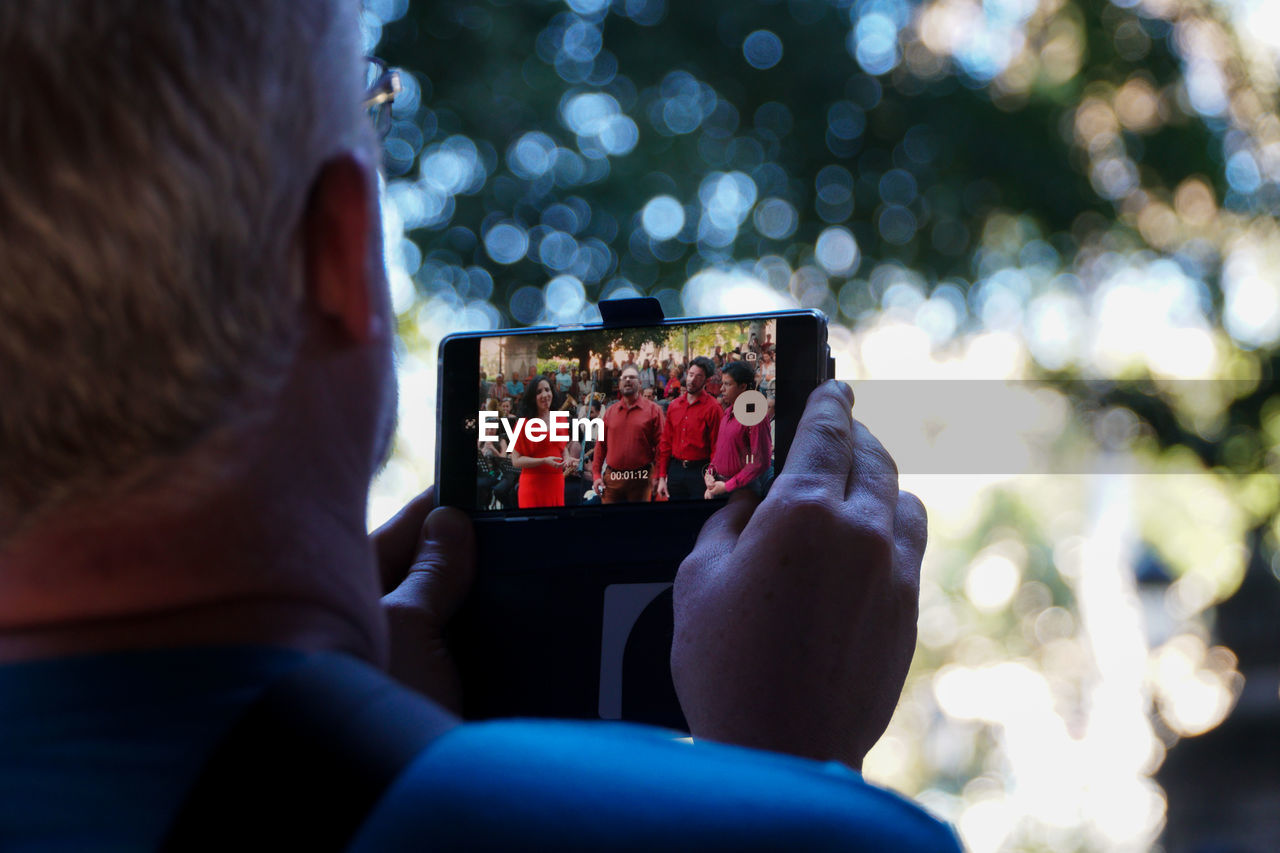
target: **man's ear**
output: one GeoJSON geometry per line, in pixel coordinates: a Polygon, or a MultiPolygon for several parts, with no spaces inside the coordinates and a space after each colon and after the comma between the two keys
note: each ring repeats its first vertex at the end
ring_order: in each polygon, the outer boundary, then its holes
{"type": "Polygon", "coordinates": [[[374,206],[373,172],[354,152],[346,152],[326,162],[321,168],[313,184],[303,219],[302,235],[305,258],[306,297],[310,305],[322,316],[330,320],[338,333],[355,343],[365,343],[375,336],[380,326],[374,289],[380,286],[370,260],[371,242],[377,239],[374,206]]]}

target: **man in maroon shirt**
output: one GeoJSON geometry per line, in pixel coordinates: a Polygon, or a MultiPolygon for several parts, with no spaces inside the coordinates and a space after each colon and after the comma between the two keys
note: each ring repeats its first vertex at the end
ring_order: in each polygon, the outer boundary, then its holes
{"type": "Polygon", "coordinates": [[[602,503],[643,502],[649,500],[652,473],[662,434],[663,415],[659,405],[640,395],[639,369],[632,364],[622,369],[620,377],[620,400],[608,408],[604,415],[604,434],[597,444],[592,464],[594,489],[602,494],[602,503]]]}
{"type": "Polygon", "coordinates": [[[703,355],[692,360],[686,372],[686,391],[668,406],[658,457],[658,497],[672,499],[701,499],[706,489],[703,472],[709,461],[716,441],[722,411],[717,401],[703,390],[707,379],[715,370],[714,363],[703,355]]]}

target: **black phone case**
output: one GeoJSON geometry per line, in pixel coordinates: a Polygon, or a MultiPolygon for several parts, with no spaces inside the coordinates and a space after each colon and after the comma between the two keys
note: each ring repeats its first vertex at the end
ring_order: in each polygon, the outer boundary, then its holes
{"type": "Polygon", "coordinates": [[[674,507],[601,517],[597,512],[586,517],[476,520],[477,562],[487,568],[478,574],[472,592],[452,625],[451,639],[461,675],[465,717],[535,716],[626,720],[688,730],[671,681],[669,661],[673,633],[672,585],[681,561],[692,549],[703,522],[722,504],[674,507]],[[501,625],[487,620],[484,614],[501,614],[501,625]]]}
{"type": "MultiPolygon", "coordinates": [[[[466,719],[520,716],[622,720],[688,730],[672,684],[669,662],[673,636],[673,584],[681,562],[692,550],[703,524],[724,502],[647,503],[610,509],[568,507],[554,514],[473,517],[477,546],[477,574],[467,601],[451,623],[447,637],[460,674],[466,719]]],[[[664,321],[656,299],[644,298],[599,303],[605,325],[650,325],[664,321]]],[[[813,368],[818,381],[833,369],[822,334],[823,360],[813,368]]]]}

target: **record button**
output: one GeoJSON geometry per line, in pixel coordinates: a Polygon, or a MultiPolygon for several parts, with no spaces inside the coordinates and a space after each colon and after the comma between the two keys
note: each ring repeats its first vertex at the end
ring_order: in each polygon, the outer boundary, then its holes
{"type": "Polygon", "coordinates": [[[768,402],[764,394],[755,390],[749,390],[741,393],[734,402],[733,409],[733,415],[742,425],[750,427],[763,422],[767,416],[768,402]]]}

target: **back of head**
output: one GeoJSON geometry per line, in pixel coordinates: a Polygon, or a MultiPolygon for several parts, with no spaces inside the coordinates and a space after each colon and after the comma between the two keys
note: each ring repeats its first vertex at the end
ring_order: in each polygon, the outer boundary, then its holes
{"type": "Polygon", "coordinates": [[[722,369],[722,373],[731,377],[735,383],[746,388],[753,388],[755,383],[755,371],[744,362],[731,362],[722,369]]]}
{"type": "Polygon", "coordinates": [[[696,366],[702,369],[705,378],[709,378],[714,375],[716,369],[714,363],[708,358],[704,356],[698,356],[691,360],[690,366],[696,366]]]}
{"type": "Polygon", "coordinates": [[[250,401],[269,397],[282,381],[299,340],[302,277],[296,234],[310,183],[320,165],[339,151],[370,142],[362,111],[355,12],[340,2],[127,0],[7,0],[0,8],[0,398],[0,538],[32,515],[75,498],[127,486],[244,414],[250,401]]]}

